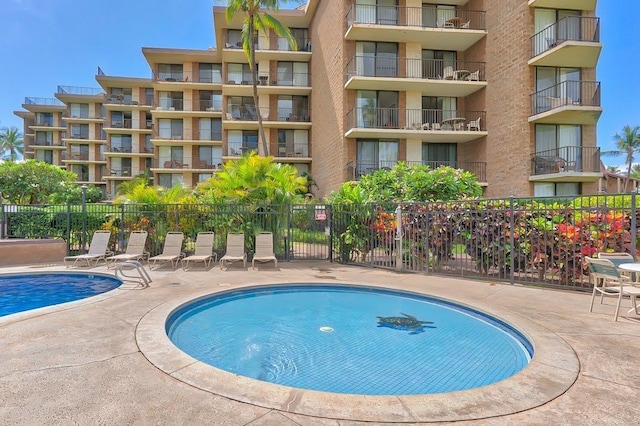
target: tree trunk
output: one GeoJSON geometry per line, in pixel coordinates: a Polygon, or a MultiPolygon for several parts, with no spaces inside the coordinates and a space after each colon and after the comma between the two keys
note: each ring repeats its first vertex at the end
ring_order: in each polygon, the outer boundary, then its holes
{"type": "Polygon", "coordinates": [[[252,82],[254,105],[257,116],[259,128],[259,136],[262,146],[262,150],[261,154],[264,156],[269,156],[269,150],[263,126],[261,113],[259,104],[259,100],[257,86],[257,65],[255,59],[255,47],[254,36],[255,32],[254,25],[254,15],[249,15],[250,43],[250,66],[252,70],[252,82]]]}

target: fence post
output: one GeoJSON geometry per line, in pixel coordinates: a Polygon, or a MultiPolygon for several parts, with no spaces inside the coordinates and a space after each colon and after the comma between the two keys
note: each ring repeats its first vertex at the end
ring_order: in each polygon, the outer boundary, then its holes
{"type": "Polygon", "coordinates": [[[429,204],[428,201],[425,205],[425,231],[426,265],[426,274],[428,275],[430,271],[430,263],[431,255],[429,235],[430,219],[430,213],[429,204]]]}
{"type": "Polygon", "coordinates": [[[285,256],[285,261],[291,261],[291,257],[292,243],[290,235],[291,233],[291,220],[292,216],[293,204],[289,203],[288,205],[286,223],[286,229],[284,234],[285,256]]]}
{"type": "Polygon", "coordinates": [[[630,247],[634,260],[637,261],[636,257],[637,237],[637,233],[636,200],[637,194],[635,191],[631,193],[631,222],[630,239],[631,247],[630,247]]]}
{"type": "MultiPolygon", "coordinates": [[[[120,223],[119,230],[120,228],[119,237],[119,242],[124,242],[125,224],[125,215],[124,211],[125,209],[125,205],[124,203],[120,205],[120,223]]],[[[122,244],[120,247],[121,251],[122,249],[122,244]]]]}
{"type": "Polygon", "coordinates": [[[86,216],[86,195],[87,185],[82,184],[81,188],[82,194],[82,219],[81,250],[81,254],[86,253],[86,216]]]}
{"type": "Polygon", "coordinates": [[[326,208],[327,208],[327,224],[329,228],[328,231],[328,259],[330,263],[333,263],[333,249],[332,245],[333,239],[333,225],[332,221],[333,219],[332,204],[328,204],[326,208]]]}
{"type": "Polygon", "coordinates": [[[402,210],[400,205],[398,205],[395,211],[397,224],[396,231],[395,243],[396,249],[396,270],[400,272],[403,268],[403,260],[402,229],[402,210]]]}
{"type": "Polygon", "coordinates": [[[0,239],[5,239],[6,235],[5,226],[6,226],[5,219],[5,214],[4,205],[2,201],[2,197],[0,192],[0,239]]]}
{"type": "Polygon", "coordinates": [[[515,262],[514,258],[515,248],[515,239],[514,234],[515,234],[514,230],[515,226],[514,213],[514,197],[513,194],[510,198],[510,213],[509,217],[510,233],[509,232],[510,238],[510,271],[510,284],[514,285],[514,276],[515,262]]]}
{"type": "Polygon", "coordinates": [[[69,201],[67,203],[67,213],[66,217],[67,221],[66,233],[67,249],[67,254],[70,255],[71,253],[71,205],[69,201]]]}

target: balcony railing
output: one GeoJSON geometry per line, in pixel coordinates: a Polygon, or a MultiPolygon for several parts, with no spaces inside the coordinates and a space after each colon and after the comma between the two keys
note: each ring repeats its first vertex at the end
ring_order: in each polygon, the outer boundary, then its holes
{"type": "MultiPolygon", "coordinates": [[[[270,82],[271,85],[285,86],[302,87],[311,87],[311,77],[310,73],[300,73],[278,72],[277,79],[270,82]]],[[[264,77],[260,76],[259,78],[261,79],[264,77]]]]}
{"type": "Polygon", "coordinates": [[[246,104],[242,105],[238,104],[233,104],[229,103],[227,107],[226,119],[229,120],[258,121],[256,110],[254,104],[246,104]]]}
{"type": "Polygon", "coordinates": [[[472,61],[453,61],[434,59],[426,59],[391,57],[377,56],[353,56],[347,65],[347,80],[353,76],[370,77],[381,77],[452,80],[471,81],[485,81],[485,63],[472,61]]]}
{"type": "Polygon", "coordinates": [[[600,172],[600,148],[596,147],[567,146],[555,149],[536,152],[531,156],[531,175],[541,175],[567,172],[588,173],[596,173],[600,172]]]}
{"type": "Polygon", "coordinates": [[[369,24],[393,26],[429,28],[444,28],[466,30],[485,30],[485,12],[463,9],[446,9],[438,8],[434,5],[427,5],[418,7],[353,4],[346,15],[348,28],[355,24],[369,24]]]}
{"type": "Polygon", "coordinates": [[[485,131],[486,111],[472,111],[425,109],[377,108],[354,108],[347,113],[348,128],[392,129],[436,131],[485,131]]]}
{"type": "Polygon", "coordinates": [[[222,139],[222,132],[220,131],[209,131],[201,130],[203,131],[198,131],[196,134],[196,140],[205,141],[221,141],[222,139]]]}
{"type": "Polygon", "coordinates": [[[70,135],[70,139],[89,139],[89,133],[71,133],[70,135]]]}
{"type": "Polygon", "coordinates": [[[111,176],[126,177],[131,176],[132,171],[131,167],[124,167],[120,168],[110,169],[110,172],[111,176]]]}
{"type": "Polygon", "coordinates": [[[565,81],[535,93],[531,95],[532,109],[532,115],[536,115],[558,108],[570,106],[601,106],[600,82],[592,81],[565,81]]]}
{"type": "Polygon", "coordinates": [[[145,129],[153,129],[153,120],[146,120],[144,121],[145,129]]]}
{"type": "Polygon", "coordinates": [[[181,128],[179,133],[177,130],[167,129],[162,129],[159,131],[156,129],[154,129],[153,135],[155,139],[179,140],[183,140],[184,135],[181,128]]]}
{"type": "Polygon", "coordinates": [[[87,152],[79,152],[81,153],[75,152],[71,152],[69,157],[71,160],[75,160],[88,161],[89,159],[89,153],[87,152]]]}
{"type": "Polygon", "coordinates": [[[36,120],[34,125],[36,126],[51,127],[53,126],[53,119],[42,119],[40,120],[36,120]]]}
{"type": "Polygon", "coordinates": [[[155,109],[160,110],[183,111],[184,103],[183,99],[160,98],[155,104],[155,109]]]}
{"type": "Polygon", "coordinates": [[[132,146],[130,145],[112,145],[111,148],[111,152],[130,153],[132,152],[132,146]]]}
{"type": "Polygon", "coordinates": [[[132,119],[124,119],[122,120],[112,120],[110,124],[110,127],[115,128],[120,128],[131,129],[132,127],[132,119]]]}
{"type": "Polygon", "coordinates": [[[531,37],[532,49],[532,58],[561,44],[566,41],[600,42],[600,19],[596,17],[568,16],[545,28],[531,37]]]}
{"type": "Polygon", "coordinates": [[[205,158],[207,159],[193,158],[193,168],[198,169],[218,169],[222,168],[222,158],[205,158]]]}
{"type": "Polygon", "coordinates": [[[102,88],[81,87],[75,86],[60,86],[60,84],[57,88],[57,93],[60,94],[83,95],[93,96],[98,95],[105,94],[102,88]]]}
{"type": "Polygon", "coordinates": [[[197,111],[220,112],[222,111],[222,96],[218,96],[217,99],[202,99],[193,101],[193,110],[197,111]]]}
{"type": "MultiPolygon", "coordinates": [[[[486,182],[486,162],[473,162],[451,161],[404,161],[408,166],[421,165],[426,165],[433,169],[442,166],[446,166],[471,172],[476,176],[479,182],[486,182]]],[[[381,161],[358,160],[347,163],[348,178],[352,180],[359,180],[364,175],[370,174],[382,169],[392,169],[399,161],[381,161]]]]}
{"type": "MultiPolygon", "coordinates": [[[[251,73],[246,74],[232,73],[228,73],[227,77],[226,84],[252,85],[253,79],[251,73]]],[[[258,84],[262,84],[259,80],[258,84]]]]}
{"type": "Polygon", "coordinates": [[[31,97],[25,97],[24,103],[28,105],[34,105],[55,106],[64,106],[63,102],[56,98],[31,97]]]}
{"type": "Polygon", "coordinates": [[[143,153],[154,153],[154,146],[152,145],[148,146],[144,146],[142,150],[143,153]]]}
{"type": "Polygon", "coordinates": [[[277,121],[302,122],[307,122],[311,121],[309,110],[306,108],[277,108],[277,121]]]}
{"type": "Polygon", "coordinates": [[[302,143],[285,144],[279,143],[278,148],[277,157],[309,157],[309,146],[307,142],[302,143]]]}
{"type": "Polygon", "coordinates": [[[183,159],[159,159],[159,168],[170,169],[179,169],[190,168],[189,164],[185,163],[182,163],[183,159]]]}
{"type": "Polygon", "coordinates": [[[257,142],[253,143],[246,142],[244,143],[228,142],[228,156],[241,156],[245,153],[251,151],[258,152],[258,146],[257,142]]]}
{"type": "Polygon", "coordinates": [[[33,145],[40,146],[53,146],[53,142],[52,141],[42,140],[35,140],[33,144],[33,145]]]}
{"type": "MultiPolygon", "coordinates": [[[[254,42],[256,50],[279,51],[300,51],[311,52],[311,39],[308,37],[295,37],[297,46],[295,50],[291,47],[285,38],[276,36],[267,36],[261,35],[256,37],[254,42]]],[[[231,38],[227,32],[225,39],[224,49],[229,49],[242,50],[242,43],[237,38],[236,34],[231,38]]]]}

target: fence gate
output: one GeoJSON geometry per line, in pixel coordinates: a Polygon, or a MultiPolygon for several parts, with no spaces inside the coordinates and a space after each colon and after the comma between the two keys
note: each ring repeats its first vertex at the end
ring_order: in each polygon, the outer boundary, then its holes
{"type": "Polygon", "coordinates": [[[288,254],[288,260],[324,260],[329,259],[329,222],[330,210],[329,206],[323,205],[292,205],[289,213],[288,254]]]}

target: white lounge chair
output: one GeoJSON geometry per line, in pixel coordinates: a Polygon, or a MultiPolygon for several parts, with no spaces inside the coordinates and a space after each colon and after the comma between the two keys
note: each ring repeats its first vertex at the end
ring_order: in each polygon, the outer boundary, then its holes
{"type": "Polygon", "coordinates": [[[66,256],[64,259],[64,263],[65,267],[76,266],[79,261],[85,261],[87,266],[94,266],[98,264],[100,260],[105,260],[106,257],[112,254],[112,253],[108,251],[108,246],[111,234],[111,232],[106,230],[98,230],[93,234],[88,253],[74,256],[66,256]],[[70,265],[68,264],[72,261],[74,262],[70,265]]]}
{"type": "Polygon", "coordinates": [[[116,262],[131,261],[131,260],[138,261],[142,261],[148,258],[149,253],[145,251],[146,241],[149,234],[145,231],[132,231],[129,237],[125,253],[112,256],[106,258],[107,266],[112,267],[116,262]]]}
{"type": "Polygon", "coordinates": [[[481,130],[480,123],[481,118],[480,117],[476,120],[471,120],[467,125],[467,130],[470,131],[472,130],[479,131],[481,130]]]}
{"type": "Polygon", "coordinates": [[[448,66],[443,69],[443,79],[448,80],[453,80],[455,76],[455,74],[452,66],[448,66]]]}
{"type": "Polygon", "coordinates": [[[224,256],[220,259],[220,269],[226,269],[228,262],[242,261],[245,269],[246,267],[246,261],[247,257],[244,248],[244,233],[228,233],[227,236],[227,243],[226,252],[224,256]]]}
{"type": "Polygon", "coordinates": [[[252,260],[252,268],[255,269],[255,262],[267,262],[274,261],[274,268],[278,269],[277,268],[277,259],[274,253],[273,246],[273,234],[270,232],[264,232],[257,235],[255,241],[255,253],[252,260]]]}
{"type": "Polygon", "coordinates": [[[152,268],[158,262],[162,263],[171,262],[173,269],[176,269],[178,262],[182,256],[182,244],[184,236],[182,232],[168,232],[166,236],[162,254],[150,258],[148,262],[152,263],[152,268]]]}
{"type": "Polygon", "coordinates": [[[595,296],[598,291],[601,295],[601,301],[604,296],[617,296],[617,302],[614,316],[614,320],[617,321],[621,304],[622,298],[626,296],[630,297],[633,308],[631,311],[635,311],[636,314],[640,315],[637,299],[640,295],[640,287],[632,286],[628,277],[621,276],[616,267],[610,260],[585,257],[589,267],[590,275],[593,281],[594,288],[593,289],[590,307],[589,311],[592,311],[595,296]]]}
{"type": "Polygon", "coordinates": [[[214,232],[199,232],[196,237],[195,250],[193,255],[186,257],[181,260],[182,268],[187,271],[190,262],[203,262],[207,270],[210,269],[211,263],[215,260],[217,260],[217,253],[213,252],[214,238],[214,232]]]}

